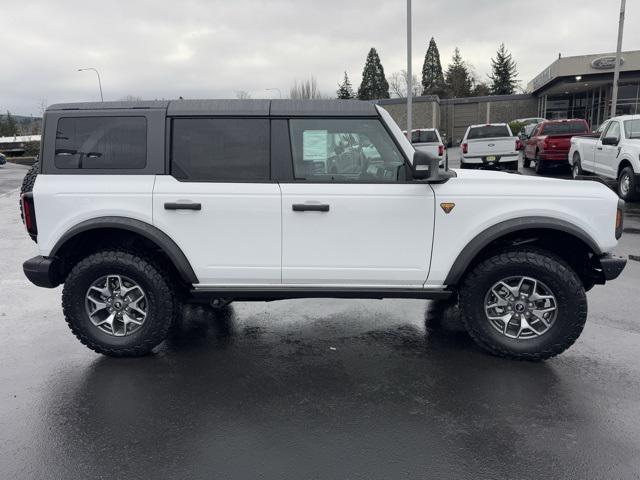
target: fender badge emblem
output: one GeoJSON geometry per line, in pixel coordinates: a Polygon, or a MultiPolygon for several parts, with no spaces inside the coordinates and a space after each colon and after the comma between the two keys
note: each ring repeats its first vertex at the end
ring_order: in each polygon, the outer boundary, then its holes
{"type": "Polygon", "coordinates": [[[443,211],[447,214],[448,214],[452,211],[455,206],[455,203],[448,203],[444,202],[446,203],[441,203],[440,205],[443,211]]]}

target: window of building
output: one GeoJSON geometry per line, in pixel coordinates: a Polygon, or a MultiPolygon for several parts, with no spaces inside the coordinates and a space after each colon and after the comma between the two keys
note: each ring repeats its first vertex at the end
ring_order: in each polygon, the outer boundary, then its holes
{"type": "Polygon", "coordinates": [[[265,119],[224,118],[226,119],[203,118],[189,119],[174,119],[172,128],[171,171],[173,176],[182,180],[211,182],[250,181],[264,181],[270,179],[270,154],[269,121],[265,119]]]}
{"type": "Polygon", "coordinates": [[[404,159],[397,147],[379,121],[375,119],[291,119],[290,126],[294,173],[296,179],[328,182],[339,181],[369,182],[384,181],[396,181],[401,179],[404,165],[404,159]]]}
{"type": "Polygon", "coordinates": [[[59,119],[57,125],[54,159],[55,167],[61,169],[143,169],[146,165],[147,133],[147,122],[145,117],[68,117],[59,119]]]}

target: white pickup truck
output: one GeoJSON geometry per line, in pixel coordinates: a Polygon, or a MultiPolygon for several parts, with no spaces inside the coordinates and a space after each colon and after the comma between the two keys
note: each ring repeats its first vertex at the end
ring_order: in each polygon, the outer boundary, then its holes
{"type": "Polygon", "coordinates": [[[504,123],[482,125],[472,125],[467,128],[461,144],[461,168],[488,167],[493,168],[500,167],[516,171],[518,167],[520,140],[513,135],[508,125],[504,123]]]}
{"type": "Polygon", "coordinates": [[[444,165],[446,148],[438,130],[434,128],[427,128],[423,129],[412,129],[411,142],[415,149],[426,152],[438,158],[440,167],[444,165]]]}
{"type": "Polygon", "coordinates": [[[628,115],[613,118],[603,123],[594,134],[587,136],[572,137],[569,155],[569,162],[572,167],[572,173],[574,178],[586,173],[591,173],[617,181],[617,190],[620,197],[626,201],[638,199],[640,195],[640,115],[628,115]]]}

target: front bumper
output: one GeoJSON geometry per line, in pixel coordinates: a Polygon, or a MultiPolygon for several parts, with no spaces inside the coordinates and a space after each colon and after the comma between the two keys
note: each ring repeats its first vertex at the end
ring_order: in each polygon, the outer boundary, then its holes
{"type": "Polygon", "coordinates": [[[624,269],[627,262],[627,258],[623,257],[607,254],[600,257],[599,260],[602,272],[602,275],[605,281],[612,280],[616,279],[621,273],[624,269]]]}
{"type": "Polygon", "coordinates": [[[36,286],[48,288],[54,288],[60,284],[58,277],[58,263],[55,258],[39,256],[37,256],[28,260],[23,263],[23,270],[26,277],[36,286]]]}

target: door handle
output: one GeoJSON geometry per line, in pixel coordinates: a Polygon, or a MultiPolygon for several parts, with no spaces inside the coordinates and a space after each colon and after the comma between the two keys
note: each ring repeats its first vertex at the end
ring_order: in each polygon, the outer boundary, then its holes
{"type": "Polygon", "coordinates": [[[201,203],[192,203],[166,202],[164,205],[165,210],[193,210],[197,211],[201,210],[201,203]]]}
{"type": "Polygon", "coordinates": [[[327,212],[330,210],[330,206],[327,204],[292,204],[292,211],[310,211],[327,212]]]}
{"type": "Polygon", "coordinates": [[[597,147],[597,150],[603,150],[603,147],[597,147]]]}

